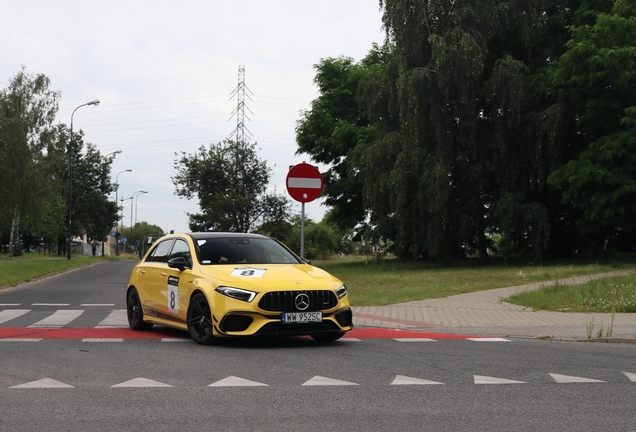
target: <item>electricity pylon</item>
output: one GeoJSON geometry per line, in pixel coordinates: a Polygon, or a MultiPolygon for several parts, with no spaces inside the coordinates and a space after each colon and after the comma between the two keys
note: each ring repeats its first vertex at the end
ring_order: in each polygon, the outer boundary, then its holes
{"type": "MultiPolygon", "coordinates": [[[[255,114],[245,105],[246,89],[249,93],[253,94],[245,84],[245,65],[239,65],[238,69],[239,73],[238,80],[238,85],[231,94],[232,99],[235,95],[237,98],[237,108],[232,113],[230,119],[236,115],[237,119],[237,125],[235,130],[230,134],[230,138],[235,137],[237,142],[244,142],[246,133],[252,136],[251,132],[246,127],[244,121],[245,117],[245,111],[246,107],[250,113],[255,114]]],[[[247,96],[248,99],[252,100],[248,94],[247,96]]],[[[249,117],[247,117],[250,121],[249,117]]]]}

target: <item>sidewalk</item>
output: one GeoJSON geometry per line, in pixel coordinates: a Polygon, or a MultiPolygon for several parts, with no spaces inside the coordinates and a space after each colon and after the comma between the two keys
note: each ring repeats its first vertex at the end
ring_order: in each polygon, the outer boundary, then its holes
{"type": "MultiPolygon", "coordinates": [[[[378,327],[417,330],[425,332],[454,333],[472,335],[568,339],[587,340],[588,326],[593,322],[592,338],[596,338],[602,326],[604,338],[612,322],[611,313],[580,313],[535,311],[531,309],[503,302],[502,300],[520,292],[536,290],[546,286],[556,285],[557,281],[539,283],[470,293],[447,297],[383,306],[373,306],[353,307],[354,325],[360,327],[378,327]]],[[[612,338],[620,338],[636,340],[636,313],[616,313],[612,328],[612,338]]],[[[626,270],[559,280],[558,283],[564,285],[581,284],[591,280],[627,274],[635,270],[626,270]]]]}

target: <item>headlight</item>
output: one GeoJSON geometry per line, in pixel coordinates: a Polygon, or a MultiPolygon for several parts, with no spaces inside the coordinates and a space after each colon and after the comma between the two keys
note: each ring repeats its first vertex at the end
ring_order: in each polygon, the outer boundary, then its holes
{"type": "Polygon", "coordinates": [[[341,285],[336,291],[336,294],[339,299],[340,299],[344,298],[347,294],[347,290],[345,285],[341,285]]]}
{"type": "Polygon", "coordinates": [[[255,297],[256,293],[251,291],[235,288],[223,286],[220,286],[216,288],[217,293],[218,292],[229,297],[247,302],[251,302],[255,297]]]}

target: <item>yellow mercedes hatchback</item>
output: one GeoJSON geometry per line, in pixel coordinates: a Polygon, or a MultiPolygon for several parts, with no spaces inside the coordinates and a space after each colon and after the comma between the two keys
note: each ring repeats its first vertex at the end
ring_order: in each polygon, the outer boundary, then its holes
{"type": "Polygon", "coordinates": [[[332,275],[304,261],[275,239],[257,234],[223,233],[170,234],[157,240],[133,270],[127,285],[126,303],[129,326],[135,330],[148,330],[155,324],[187,330],[194,341],[200,344],[212,344],[220,338],[231,336],[277,335],[307,335],[320,342],[336,341],[353,328],[352,313],[345,285],[332,275]]]}

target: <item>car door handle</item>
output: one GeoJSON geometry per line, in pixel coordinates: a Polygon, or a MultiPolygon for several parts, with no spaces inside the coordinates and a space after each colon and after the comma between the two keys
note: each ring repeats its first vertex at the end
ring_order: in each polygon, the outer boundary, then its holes
{"type": "Polygon", "coordinates": [[[161,277],[165,277],[167,276],[167,272],[162,272],[160,273],[161,277]]]}
{"type": "Polygon", "coordinates": [[[146,271],[147,270],[141,269],[140,268],[139,272],[141,275],[145,275],[146,271]]]}

